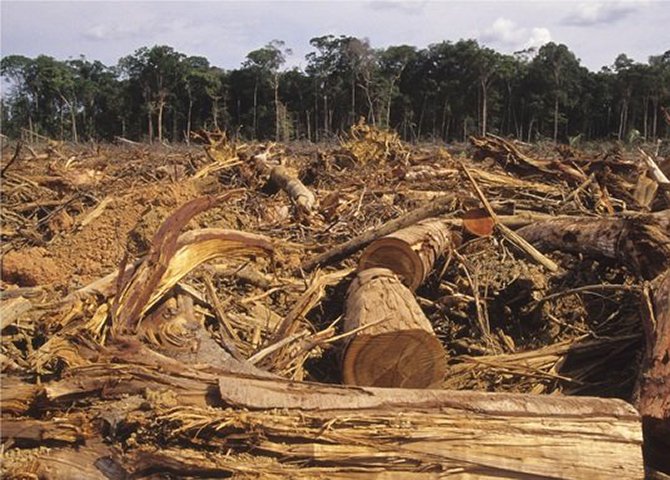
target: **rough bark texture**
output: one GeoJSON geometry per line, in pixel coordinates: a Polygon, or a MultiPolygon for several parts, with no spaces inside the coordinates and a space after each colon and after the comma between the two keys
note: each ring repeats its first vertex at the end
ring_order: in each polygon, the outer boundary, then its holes
{"type": "Polygon", "coordinates": [[[654,317],[649,319],[645,328],[647,347],[646,357],[643,366],[639,407],[640,412],[643,418],[643,427],[645,435],[645,455],[648,463],[665,472],[670,472],[670,291],[670,269],[653,282],[653,303],[654,317]]]}
{"type": "Polygon", "coordinates": [[[440,219],[428,219],[410,227],[398,231],[376,240],[367,247],[362,254],[358,267],[360,271],[371,268],[386,268],[394,272],[409,289],[415,290],[426,278],[432,270],[434,264],[438,257],[458,242],[456,234],[450,231],[450,226],[440,219]]]}
{"type": "Polygon", "coordinates": [[[431,325],[411,293],[389,269],[374,268],[361,271],[351,285],[347,294],[344,330],[348,332],[365,327],[348,343],[343,359],[343,381],[348,384],[385,387],[405,387],[424,388],[438,385],[444,378],[446,364],[445,352],[441,343],[435,336],[431,325]]]}
{"type": "Polygon", "coordinates": [[[542,249],[554,249],[582,253],[593,256],[602,256],[625,263],[647,279],[652,279],[667,269],[670,264],[670,243],[668,239],[667,232],[663,232],[656,221],[651,222],[642,218],[565,218],[536,223],[520,229],[517,233],[529,242],[542,249]]]}

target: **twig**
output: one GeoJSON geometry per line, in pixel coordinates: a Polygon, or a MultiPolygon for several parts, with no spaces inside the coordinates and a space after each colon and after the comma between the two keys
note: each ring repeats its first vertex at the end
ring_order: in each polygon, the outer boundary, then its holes
{"type": "Polygon", "coordinates": [[[210,298],[215,315],[217,319],[222,327],[220,330],[222,342],[231,355],[237,360],[241,361],[245,360],[238,350],[234,343],[234,340],[239,340],[237,333],[232,327],[228,321],[223,310],[221,303],[217,295],[214,287],[209,277],[205,275],[203,278],[204,283],[210,298]]]}
{"type": "Polygon", "coordinates": [[[305,336],[310,332],[306,331],[302,331],[295,334],[285,338],[269,346],[258,352],[250,357],[247,361],[253,365],[257,364],[259,361],[288,344],[305,336]]]}
{"type": "Polygon", "coordinates": [[[609,284],[601,284],[599,285],[589,285],[566,290],[543,297],[535,302],[536,306],[553,299],[568,295],[584,292],[591,293],[589,292],[600,290],[609,291],[607,290],[618,291],[640,292],[640,287],[636,286],[609,284]]]}
{"type": "Polygon", "coordinates": [[[493,220],[498,230],[512,243],[550,271],[555,272],[559,269],[558,265],[540,252],[532,245],[501,222],[491,206],[488,200],[474,178],[462,162],[459,162],[462,168],[487,212],[493,220]]]}

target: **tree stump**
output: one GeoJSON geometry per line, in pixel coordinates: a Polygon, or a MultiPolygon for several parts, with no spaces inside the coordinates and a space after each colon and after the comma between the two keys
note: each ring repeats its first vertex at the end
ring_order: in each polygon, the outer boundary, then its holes
{"type": "Polygon", "coordinates": [[[411,291],[403,285],[392,271],[380,267],[361,271],[351,284],[347,295],[344,328],[346,333],[366,326],[351,339],[345,350],[342,363],[343,381],[348,384],[364,386],[422,388],[437,387],[444,378],[446,367],[446,354],[441,343],[434,334],[431,324],[420,308],[411,291]]]}
{"type": "Polygon", "coordinates": [[[386,268],[394,272],[409,289],[413,291],[423,282],[432,270],[436,260],[446,250],[451,248],[458,241],[456,234],[450,231],[450,224],[434,217],[423,221],[380,238],[371,243],[364,251],[359,262],[359,272],[372,268],[386,268]]]}

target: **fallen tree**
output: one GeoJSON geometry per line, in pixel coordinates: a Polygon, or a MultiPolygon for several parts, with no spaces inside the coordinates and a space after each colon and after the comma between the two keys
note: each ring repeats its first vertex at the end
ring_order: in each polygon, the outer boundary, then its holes
{"type": "Polygon", "coordinates": [[[347,294],[344,327],[345,332],[356,333],[346,347],[342,363],[342,377],[346,384],[386,387],[396,387],[425,388],[438,386],[444,378],[446,356],[442,344],[436,337],[430,323],[421,310],[411,292],[403,285],[392,271],[382,268],[372,268],[360,271],[350,286],[347,294]]]}
{"type": "Polygon", "coordinates": [[[392,270],[411,290],[415,290],[426,278],[432,270],[435,262],[439,257],[458,244],[460,240],[457,233],[452,231],[448,223],[440,219],[428,219],[380,238],[371,243],[363,252],[359,261],[359,270],[378,267],[392,270]]]}

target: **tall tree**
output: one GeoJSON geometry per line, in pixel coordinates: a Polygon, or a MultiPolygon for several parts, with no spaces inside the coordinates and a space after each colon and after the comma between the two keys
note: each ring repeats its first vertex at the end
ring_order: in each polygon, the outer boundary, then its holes
{"type": "Polygon", "coordinates": [[[253,130],[254,136],[258,136],[257,108],[258,110],[258,89],[267,78],[272,86],[274,99],[275,113],[275,139],[279,141],[280,133],[280,116],[279,83],[279,69],[285,62],[286,56],[291,54],[291,50],[286,48],[284,42],[280,40],[273,40],[262,48],[253,51],[248,54],[243,67],[253,70],[255,79],[253,101],[253,130]]]}
{"type": "Polygon", "coordinates": [[[152,114],[157,113],[156,122],[158,141],[163,142],[163,114],[168,101],[183,77],[183,61],[185,55],[175,51],[172,47],[162,45],[149,48],[143,47],[139,49],[132,55],[122,58],[119,62],[120,67],[132,82],[137,82],[141,87],[146,104],[148,119],[148,134],[150,143],[153,138],[153,129],[152,114]]]}

